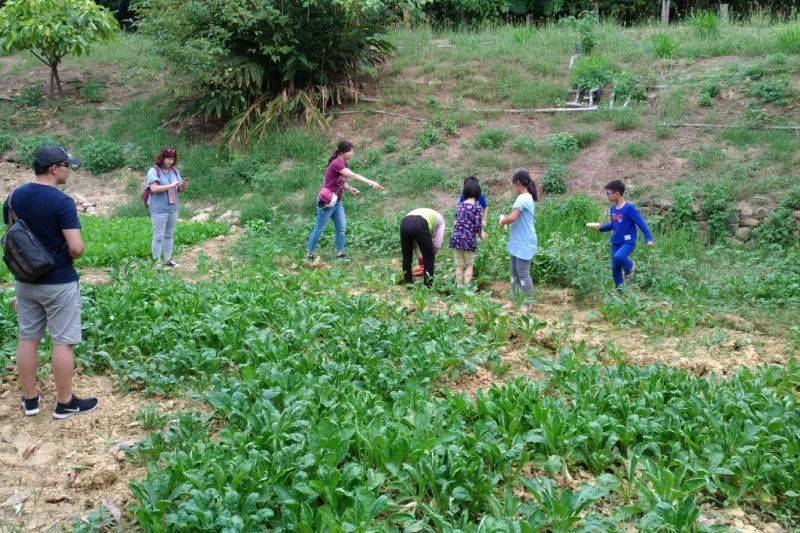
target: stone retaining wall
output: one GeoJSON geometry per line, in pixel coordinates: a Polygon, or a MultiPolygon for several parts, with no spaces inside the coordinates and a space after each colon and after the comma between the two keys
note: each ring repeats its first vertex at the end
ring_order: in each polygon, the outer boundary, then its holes
{"type": "MultiPolygon", "coordinates": [[[[753,239],[754,235],[753,230],[759,226],[770,215],[770,210],[764,207],[753,208],[752,206],[744,204],[738,204],[729,221],[728,228],[738,241],[747,242],[753,239]]],[[[642,201],[638,204],[642,214],[649,215],[670,216],[673,209],[672,202],[668,200],[651,199],[642,201]]],[[[703,232],[707,231],[708,225],[707,218],[702,214],[697,206],[693,204],[692,209],[694,218],[703,232]]],[[[792,214],[796,225],[796,236],[800,240],[800,210],[793,210],[792,214]]]]}

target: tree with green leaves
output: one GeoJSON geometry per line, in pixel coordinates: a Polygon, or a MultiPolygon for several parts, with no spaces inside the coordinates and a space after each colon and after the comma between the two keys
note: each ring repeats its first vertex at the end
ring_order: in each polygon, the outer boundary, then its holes
{"type": "Polygon", "coordinates": [[[151,37],[162,56],[168,60],[175,75],[174,89],[193,92],[195,104],[192,110],[209,117],[230,119],[223,135],[223,142],[230,147],[239,147],[262,138],[270,126],[301,118],[308,124],[327,126],[324,116],[327,107],[348,100],[357,94],[356,77],[365,70],[375,72],[375,66],[393,49],[386,32],[389,22],[381,11],[361,0],[137,0],[133,5],[139,17],[138,28],[142,33],[151,37]],[[170,24],[165,32],[165,16],[170,24]]]}
{"type": "Polygon", "coordinates": [[[91,0],[8,0],[0,11],[0,49],[10,52],[29,51],[39,60],[50,68],[50,81],[49,90],[50,96],[54,96],[56,91],[60,94],[63,90],[58,68],[63,58],[69,55],[83,55],[88,53],[93,45],[113,39],[118,28],[116,20],[109,10],[96,4],[91,0]]]}

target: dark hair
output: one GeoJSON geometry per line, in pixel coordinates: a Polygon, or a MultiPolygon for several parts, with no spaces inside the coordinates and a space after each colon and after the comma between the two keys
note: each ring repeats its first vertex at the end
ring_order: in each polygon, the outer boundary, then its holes
{"type": "Polygon", "coordinates": [[[333,152],[328,161],[328,165],[335,159],[341,155],[350,151],[354,148],[353,144],[347,140],[340,140],[338,144],[337,149],[333,152]]]}
{"type": "Polygon", "coordinates": [[[528,191],[531,195],[534,201],[538,201],[537,188],[535,181],[533,180],[528,172],[524,170],[519,170],[513,175],[512,179],[512,183],[519,183],[526,187],[528,191]]]}
{"type": "Polygon", "coordinates": [[[612,180],[605,186],[605,190],[615,192],[620,194],[624,196],[626,188],[624,184],[621,180],[612,180]]]}
{"type": "Polygon", "coordinates": [[[49,170],[53,165],[46,165],[48,166],[41,165],[35,162],[34,161],[33,166],[34,175],[39,176],[47,174],[49,170]]]}
{"type": "Polygon", "coordinates": [[[173,158],[173,167],[177,165],[178,161],[178,155],[175,149],[168,147],[166,147],[160,151],[156,158],[155,163],[159,168],[163,168],[164,160],[167,158],[173,158]]]}
{"type": "Polygon", "coordinates": [[[464,179],[463,184],[463,189],[462,194],[465,199],[472,198],[478,200],[481,194],[481,189],[480,185],[478,181],[473,175],[464,179]]]}

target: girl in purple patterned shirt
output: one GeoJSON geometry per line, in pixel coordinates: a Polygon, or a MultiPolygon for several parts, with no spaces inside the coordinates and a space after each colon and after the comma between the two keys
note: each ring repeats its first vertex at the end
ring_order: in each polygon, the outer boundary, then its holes
{"type": "Polygon", "coordinates": [[[477,248],[477,236],[486,239],[486,235],[483,231],[482,208],[477,201],[481,195],[481,189],[477,179],[467,179],[464,183],[463,196],[464,200],[458,204],[455,224],[449,247],[454,251],[456,263],[456,282],[457,286],[471,283],[473,276],[474,259],[477,248]]]}

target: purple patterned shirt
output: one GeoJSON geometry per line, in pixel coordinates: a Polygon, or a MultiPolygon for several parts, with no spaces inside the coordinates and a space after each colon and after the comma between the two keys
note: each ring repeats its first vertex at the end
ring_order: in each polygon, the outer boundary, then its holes
{"type": "Polygon", "coordinates": [[[457,208],[455,225],[449,247],[463,251],[475,252],[477,249],[477,236],[482,232],[482,207],[477,203],[460,202],[457,208]]]}

